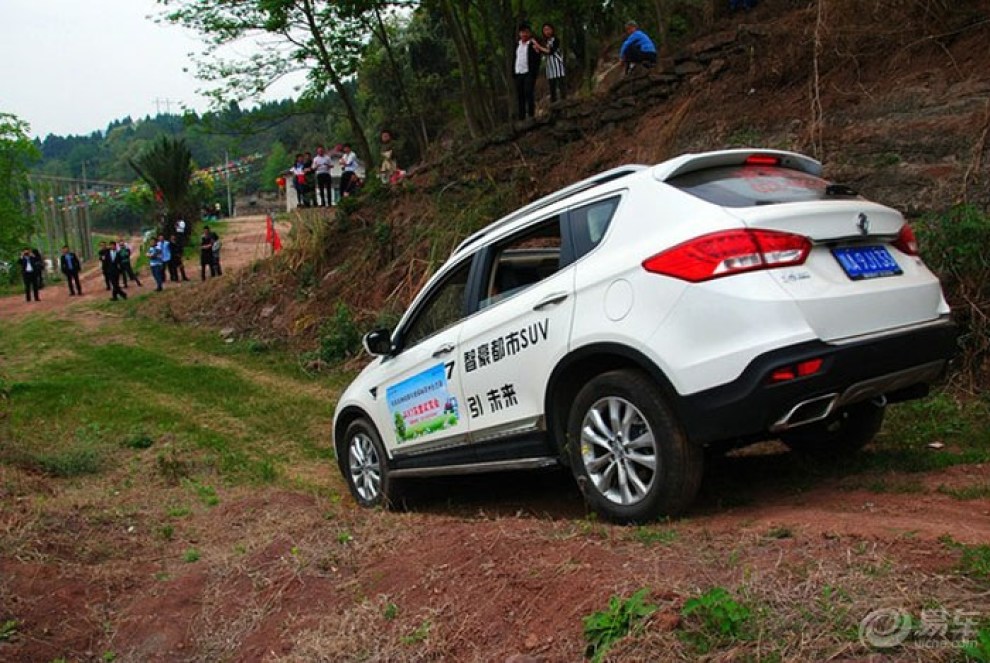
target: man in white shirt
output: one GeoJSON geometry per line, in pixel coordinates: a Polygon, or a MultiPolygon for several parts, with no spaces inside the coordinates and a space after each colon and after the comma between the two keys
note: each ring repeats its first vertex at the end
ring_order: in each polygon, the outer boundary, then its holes
{"type": "Polygon", "coordinates": [[[518,119],[522,121],[535,115],[535,82],[539,70],[540,54],[533,45],[533,40],[529,24],[522,24],[519,29],[516,50],[514,68],[518,108],[518,119]]]}
{"type": "Polygon", "coordinates": [[[343,152],[339,162],[342,169],[342,173],[340,187],[340,197],[349,196],[352,191],[352,180],[356,177],[357,165],[357,158],[351,149],[349,143],[342,146],[343,152]]]}
{"type": "Polygon", "coordinates": [[[327,207],[332,205],[331,186],[331,178],[332,160],[330,156],[326,155],[323,146],[318,146],[316,155],[313,160],[313,168],[316,174],[317,194],[317,205],[327,207]]]}

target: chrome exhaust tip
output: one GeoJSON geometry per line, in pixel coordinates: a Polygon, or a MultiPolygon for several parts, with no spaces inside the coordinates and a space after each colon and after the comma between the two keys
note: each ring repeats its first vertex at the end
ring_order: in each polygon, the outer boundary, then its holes
{"type": "Polygon", "coordinates": [[[782,417],[775,422],[770,428],[770,432],[780,432],[788,429],[822,420],[826,418],[832,413],[839,398],[839,393],[832,393],[803,401],[795,405],[782,417]]]}

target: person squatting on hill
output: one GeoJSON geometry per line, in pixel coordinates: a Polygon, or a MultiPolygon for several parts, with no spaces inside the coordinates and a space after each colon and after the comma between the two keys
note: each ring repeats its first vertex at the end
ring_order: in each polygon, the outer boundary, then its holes
{"type": "Polygon", "coordinates": [[[83,295],[79,275],[82,267],[76,254],[66,245],[62,247],[59,262],[60,266],[60,270],[67,280],[70,296],[79,296],[83,295]]]}
{"type": "Polygon", "coordinates": [[[35,302],[40,301],[39,292],[42,272],[44,268],[44,263],[35,256],[30,248],[24,248],[21,255],[18,260],[25,291],[25,297],[28,302],[32,301],[32,293],[35,302]]]}
{"type": "Polygon", "coordinates": [[[396,159],[395,160],[393,137],[391,131],[387,129],[383,129],[380,133],[381,153],[381,163],[379,167],[379,177],[382,183],[387,184],[394,184],[402,178],[404,174],[398,167],[396,159]]]}
{"type": "Polygon", "coordinates": [[[514,69],[517,103],[517,120],[522,121],[535,115],[535,84],[539,69],[540,54],[538,50],[529,25],[524,23],[519,26],[515,52],[514,69]]]}
{"type": "Polygon", "coordinates": [[[652,68],[657,63],[657,49],[652,40],[640,29],[635,21],[628,21],[625,26],[627,36],[620,49],[620,61],[625,64],[625,70],[627,74],[635,65],[639,64],[645,68],[652,68]]]}

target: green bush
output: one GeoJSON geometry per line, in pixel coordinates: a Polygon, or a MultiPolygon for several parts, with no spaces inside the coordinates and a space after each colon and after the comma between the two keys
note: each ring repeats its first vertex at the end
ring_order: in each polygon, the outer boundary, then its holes
{"type": "Polygon", "coordinates": [[[729,592],[721,587],[716,587],[701,595],[685,602],[682,613],[686,623],[686,630],[682,637],[687,641],[693,644],[700,653],[707,653],[716,647],[734,640],[743,640],[749,638],[749,625],[751,617],[751,611],[748,606],[735,600],[729,592]]]}
{"type": "Polygon", "coordinates": [[[588,644],[586,655],[595,663],[602,661],[612,644],[640,626],[651,615],[656,611],[657,606],[644,602],[649,590],[642,588],[626,599],[621,599],[617,596],[611,596],[607,610],[594,612],[583,619],[584,634],[588,644]]]}
{"type": "Polygon", "coordinates": [[[323,324],[320,329],[320,345],[319,354],[321,359],[328,363],[337,363],[347,358],[360,349],[362,336],[353,319],[350,309],[341,301],[337,306],[334,316],[323,324]]]}
{"type": "Polygon", "coordinates": [[[990,216],[972,205],[958,205],[944,212],[925,216],[916,226],[921,253],[925,261],[940,277],[945,293],[961,331],[960,373],[967,388],[973,391],[990,385],[990,377],[986,368],[990,360],[990,216]]]}

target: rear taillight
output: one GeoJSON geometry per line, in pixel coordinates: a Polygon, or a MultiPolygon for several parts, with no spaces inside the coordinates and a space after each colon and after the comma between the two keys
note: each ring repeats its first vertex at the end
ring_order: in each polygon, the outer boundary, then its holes
{"type": "Polygon", "coordinates": [[[897,238],[893,244],[897,248],[904,253],[908,255],[915,256],[919,254],[918,244],[913,230],[909,224],[904,224],[901,228],[897,238]]]}
{"type": "Polygon", "coordinates": [[[825,362],[820,357],[790,365],[782,366],[773,370],[770,375],[768,381],[773,384],[790,381],[799,378],[811,376],[820,372],[825,362]]]}
{"type": "Polygon", "coordinates": [[[803,264],[811,248],[810,239],[799,235],[769,230],[733,230],[705,235],[681,244],[645,260],[642,264],[647,271],[693,282],[699,282],[745,272],[803,264]]]}

